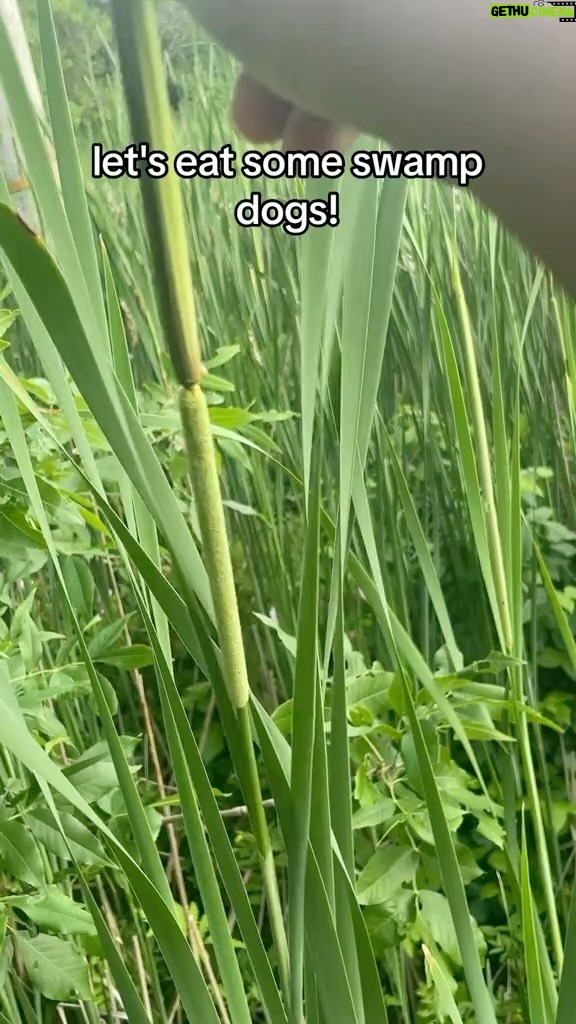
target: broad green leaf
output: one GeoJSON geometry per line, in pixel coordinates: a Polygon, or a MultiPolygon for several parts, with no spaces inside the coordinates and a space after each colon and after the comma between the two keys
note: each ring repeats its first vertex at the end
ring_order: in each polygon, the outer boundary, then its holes
{"type": "Polygon", "coordinates": [[[67,840],[63,839],[53,820],[51,813],[45,808],[39,807],[27,812],[26,819],[30,831],[42,845],[61,860],[67,863],[73,856],[80,865],[103,867],[110,863],[99,840],[89,830],[86,825],[67,812],[60,812],[59,818],[67,840]]]}
{"type": "Polygon", "coordinates": [[[91,618],[95,592],[95,581],[88,564],[84,559],[72,556],[65,560],[63,567],[64,578],[73,604],[79,615],[87,619],[91,618]]]}
{"type": "Polygon", "coordinates": [[[111,650],[94,659],[97,662],[127,671],[149,667],[153,662],[153,657],[150,648],[142,644],[134,644],[127,647],[111,650]]]}
{"type": "Polygon", "coordinates": [[[389,798],[384,798],[377,801],[373,804],[359,809],[354,815],[352,819],[352,825],[354,829],[371,828],[375,827],[391,819],[394,815],[396,806],[393,800],[389,798]]]}
{"type": "Polygon", "coordinates": [[[40,851],[34,839],[20,821],[4,821],[0,820],[0,857],[5,872],[14,879],[24,882],[31,886],[40,887],[44,884],[44,870],[40,851]]]}
{"type": "Polygon", "coordinates": [[[360,874],[357,881],[357,890],[359,903],[364,906],[368,906],[381,903],[394,903],[402,887],[413,880],[417,869],[419,860],[418,855],[415,851],[409,848],[390,845],[376,852],[370,859],[360,874]]]}
{"type": "MultiPolygon", "coordinates": [[[[444,894],[421,889],[418,895],[423,920],[427,932],[438,946],[451,960],[454,964],[461,965],[461,956],[456,932],[451,916],[449,904],[444,894]]],[[[475,921],[471,917],[471,923],[477,938],[479,952],[486,953],[486,947],[482,935],[475,921]]]]}
{"type": "Polygon", "coordinates": [[[40,896],[15,898],[10,901],[12,906],[16,906],[32,921],[41,929],[45,929],[63,935],[93,935],[97,933],[91,916],[86,909],[55,886],[49,886],[40,896]]]}
{"type": "Polygon", "coordinates": [[[71,942],[57,937],[41,933],[33,938],[20,931],[17,935],[17,947],[30,983],[46,998],[57,1001],[73,1001],[92,998],[87,963],[71,942]]]}

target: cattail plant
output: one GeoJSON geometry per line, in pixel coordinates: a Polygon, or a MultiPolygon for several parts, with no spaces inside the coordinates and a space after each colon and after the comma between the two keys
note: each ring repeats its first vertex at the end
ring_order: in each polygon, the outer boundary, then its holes
{"type": "MultiPolygon", "coordinates": [[[[280,898],[253,743],[250,704],[250,690],[236,592],[208,408],[202,385],[204,373],[196,316],[195,301],[180,182],[172,170],[161,180],[150,179],[144,170],[141,179],[143,200],[166,341],[180,389],[180,410],[205,559],[213,601],[226,693],[216,692],[217,703],[228,699],[234,712],[234,723],[238,735],[237,748],[243,761],[235,765],[243,785],[262,868],[270,920],[284,992],[290,991],[287,946],[280,898]]],[[[166,153],[170,162],[175,155],[169,101],[154,7],[150,0],[115,0],[113,8],[121,68],[134,140],[146,140],[152,148],[166,153]]]]}
{"type": "MultiPolygon", "coordinates": [[[[36,0],[47,116],[40,117],[9,33],[0,17],[0,86],[40,220],[32,232],[16,217],[13,196],[0,173],[0,261],[71,440],[64,443],[27,382],[0,351],[0,413],[5,447],[17,465],[19,502],[25,498],[72,636],[70,648],[48,633],[53,649],[78,658],[91,687],[90,740],[106,749],[130,843],[121,841],[77,787],[70,746],[38,741],[2,679],[0,690],[0,779],[12,784],[0,818],[14,805],[23,822],[38,792],[60,843],[70,852],[72,886],[81,892],[101,942],[111,1006],[136,1024],[186,1019],[197,1024],[401,1024],[429,1015],[432,996],[438,1019],[485,1024],[512,1018],[507,981],[530,1024],[571,1024],[573,1019],[576,900],[568,907],[569,852],[554,827],[557,775],[549,774],[543,737],[551,727],[537,700],[538,635],[546,608],[576,673],[570,592],[561,594],[539,540],[547,526],[524,516],[521,430],[532,420],[535,465],[546,466],[550,455],[574,516],[570,476],[576,440],[573,395],[576,387],[574,311],[467,199],[456,205],[428,183],[413,187],[405,219],[406,182],[342,179],[338,230],[310,231],[294,245],[273,232],[242,233],[226,211],[241,197],[242,181],[207,181],[185,193],[172,169],[161,179],[86,180],[81,165],[90,148],[70,116],[50,0],[36,0]],[[61,482],[41,491],[30,453],[30,423],[81,483],[81,511],[106,539],[88,564],[117,560],[124,607],[136,611],[147,638],[150,670],[140,682],[137,701],[167,758],[179,808],[164,818],[177,831],[183,871],[192,879],[207,931],[180,926],[188,911],[185,886],[172,884],[148,820],[150,789],[135,781],[122,741],[128,714],[117,715],[86,641],[78,583],[64,573],[47,506],[61,482]],[[214,444],[219,408],[207,406],[198,320],[225,343],[247,337],[232,371],[242,401],[294,413],[279,426],[277,449],[250,451],[251,465],[224,457],[230,492],[245,512],[235,522],[251,579],[254,610],[273,608],[258,624],[258,659],[282,708],[267,714],[249,680],[214,444]],[[255,838],[264,892],[259,916],[175,678],[173,635],[211,689],[255,838]],[[179,414],[157,417],[186,446],[202,553],[151,437],[140,386],[165,346],[179,390],[179,414]],[[508,924],[484,959],[469,906],[471,857],[485,864],[496,856],[485,877],[508,924]],[[105,872],[93,886],[77,856],[70,820],[106,848],[105,872]],[[119,486],[105,485],[89,429],[104,434],[119,486]],[[277,877],[265,813],[274,809],[288,866],[277,877]],[[381,942],[400,906],[410,905],[409,938],[381,942]],[[504,683],[487,685],[481,661],[465,669],[461,641],[488,664],[504,683]],[[150,723],[146,700],[157,696],[158,720],[150,723]],[[133,337],[127,338],[126,304],[135,315],[133,337]],[[528,627],[534,640],[529,667],[524,662],[528,627]],[[123,918],[112,887],[121,878],[123,918]],[[164,572],[163,547],[169,550],[173,575],[164,572]],[[263,802],[260,763],[271,797],[263,802]],[[529,580],[522,564],[534,547],[529,580]],[[533,623],[523,622],[529,596],[533,623]],[[54,141],[55,168],[45,141],[54,141]]],[[[112,10],[132,139],[173,157],[175,144],[153,0],[113,0],[112,10]]],[[[231,65],[211,49],[209,67],[194,72],[194,93],[179,112],[181,134],[196,150],[222,132],[231,65]]],[[[14,1024],[40,1019],[41,997],[18,1011],[22,966],[18,961],[0,994],[0,1012],[14,1024]]],[[[113,80],[114,101],[102,100],[102,143],[112,149],[123,115],[120,84],[113,80]]],[[[78,990],[83,1019],[97,1022],[103,1011],[83,965],[78,990]]],[[[89,730],[68,711],[79,746],[89,730]]],[[[322,196],[326,182],[307,184],[310,197],[322,196]]],[[[24,930],[12,917],[9,937],[24,930]]]]}

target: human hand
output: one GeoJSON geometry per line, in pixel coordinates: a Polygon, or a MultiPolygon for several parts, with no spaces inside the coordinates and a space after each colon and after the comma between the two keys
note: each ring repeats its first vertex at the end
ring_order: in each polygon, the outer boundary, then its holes
{"type": "MultiPolygon", "coordinates": [[[[428,63],[422,51],[421,18],[396,17],[393,6],[381,0],[187,0],[194,13],[210,32],[244,64],[245,71],[240,77],[233,106],[235,120],[242,133],[254,142],[268,142],[282,137],[287,149],[334,148],[351,137],[351,131],[337,129],[342,123],[376,135],[386,134],[401,141],[407,124],[406,109],[422,109],[425,118],[427,89],[421,96],[428,63]],[[407,54],[411,54],[418,73],[408,74],[407,54]]],[[[436,60],[440,60],[443,48],[442,33],[437,32],[436,60]]],[[[425,11],[424,0],[409,0],[425,11]]]]}
{"type": "Polygon", "coordinates": [[[384,139],[396,148],[423,151],[479,151],[485,158],[486,172],[471,185],[475,192],[576,295],[576,196],[572,182],[576,156],[576,133],[571,130],[576,93],[574,54],[576,25],[563,24],[551,17],[491,18],[489,4],[454,0],[295,0],[185,0],[203,26],[244,64],[245,71],[239,80],[233,105],[236,124],[251,141],[266,143],[282,137],[287,149],[341,149],[351,134],[338,131],[343,124],[384,139]]]}

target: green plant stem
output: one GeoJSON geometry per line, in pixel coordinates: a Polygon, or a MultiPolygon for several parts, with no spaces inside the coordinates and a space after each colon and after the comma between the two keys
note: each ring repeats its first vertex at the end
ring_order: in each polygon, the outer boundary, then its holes
{"type": "Polygon", "coordinates": [[[289,957],[280,897],[262,796],[252,736],[250,705],[250,691],[239,612],[208,408],[204,393],[198,383],[180,390],[180,407],[184,434],[203,547],[204,560],[209,577],[220,644],[224,675],[231,703],[236,713],[241,744],[245,757],[243,768],[246,787],[245,797],[261,863],[270,919],[276,950],[283,989],[289,993],[289,957]]]}
{"type": "MultiPolygon", "coordinates": [[[[479,453],[479,476],[485,502],[485,518],[496,596],[501,618],[500,625],[506,653],[522,658],[522,649],[515,650],[514,635],[504,560],[493,486],[489,445],[485,422],[472,327],[455,253],[454,252],[453,281],[462,328],[462,335],[465,363],[471,395],[471,412],[479,453]]],[[[514,668],[511,672],[512,694],[520,709],[517,719],[517,738],[524,770],[524,777],[534,828],[541,878],[549,919],[553,952],[559,970],[563,962],[563,943],[558,914],[537,780],[533,761],[527,717],[523,712],[524,696],[521,670],[514,668]]]]}
{"type": "MultiPolygon", "coordinates": [[[[166,341],[177,377],[181,384],[191,384],[201,376],[201,354],[195,309],[195,298],[188,266],[189,256],[184,203],[179,179],[173,171],[158,179],[149,177],[145,169],[139,178],[148,230],[150,252],[166,341]]],[[[154,0],[114,0],[112,12],[133,136],[138,141],[148,140],[152,148],[165,152],[171,161],[175,153],[171,114],[168,98],[154,0]]]]}

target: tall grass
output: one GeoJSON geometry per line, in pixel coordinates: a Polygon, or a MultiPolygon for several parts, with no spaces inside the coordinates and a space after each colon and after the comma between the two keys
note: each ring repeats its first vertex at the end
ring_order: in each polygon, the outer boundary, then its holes
{"type": "MultiPolygon", "coordinates": [[[[59,603],[49,628],[68,626],[71,657],[82,667],[93,698],[87,722],[70,716],[66,743],[42,741],[3,686],[0,690],[4,785],[25,784],[73,862],[71,893],[82,894],[98,936],[100,958],[61,1012],[98,1019],[99,983],[132,1020],[314,1022],[522,1020],[568,1023],[573,1008],[572,807],[569,792],[574,637],[574,307],[544,272],[473,202],[428,184],[343,180],[341,227],[308,235],[298,245],[277,232],[238,230],[231,215],[243,182],[165,183],[165,197],[151,181],[143,204],[135,182],[90,182],[85,166],[90,143],[70,120],[49,0],[37,0],[43,69],[60,182],[56,183],[4,29],[0,26],[0,75],[41,216],[44,241],[32,237],[14,217],[4,188],[0,235],[3,264],[35,358],[54,396],[49,415],[28,372],[29,352],[8,350],[1,362],[0,410],[7,444],[59,603]],[[75,475],[85,516],[98,541],[88,576],[109,569],[124,603],[137,614],[151,669],[134,713],[148,721],[147,750],[157,749],[162,834],[152,828],[149,797],[134,774],[118,706],[102,677],[79,597],[88,591],[67,569],[33,430],[75,475]],[[227,828],[202,742],[191,722],[178,675],[178,651],[208,685],[208,715],[218,717],[260,854],[258,902],[240,868],[235,827],[227,828]],[[74,758],[102,738],[118,785],[122,833],[109,809],[75,784],[74,758]],[[94,882],[74,845],[71,817],[101,842],[102,871],[94,882]],[[171,830],[178,858],[191,867],[173,886],[162,858],[164,833],[171,830]],[[210,371],[183,404],[190,466],[173,471],[185,451],[178,388],[199,383],[199,350],[210,371]],[[178,332],[192,329],[195,306],[198,331],[189,368],[178,332]],[[135,949],[122,949],[114,932],[120,917],[130,921],[135,949]],[[205,929],[186,906],[188,883],[198,892],[205,929]],[[166,780],[175,787],[177,827],[166,809],[166,780]],[[229,567],[235,570],[240,616],[237,620],[229,567]],[[242,700],[229,683],[241,665],[242,700]],[[53,412],[65,417],[67,434],[54,427],[53,412]],[[184,227],[177,250],[169,226],[184,227]]],[[[176,144],[198,149],[229,141],[225,105],[233,69],[226,57],[199,59],[187,103],[175,122],[176,144]]],[[[1,1010],[9,1021],[44,1019],[27,944],[17,917],[9,927],[24,953],[12,961],[1,1010]]],[[[149,76],[129,98],[133,125],[169,145],[160,77],[149,76]]],[[[125,146],[131,131],[116,79],[99,101],[99,138],[106,145],[125,146]]],[[[118,19],[157,61],[150,0],[118,5],[118,19]]],[[[44,893],[46,880],[28,878],[26,893],[44,893]]],[[[71,497],[64,477],[52,484],[62,501],[71,497]]]]}

